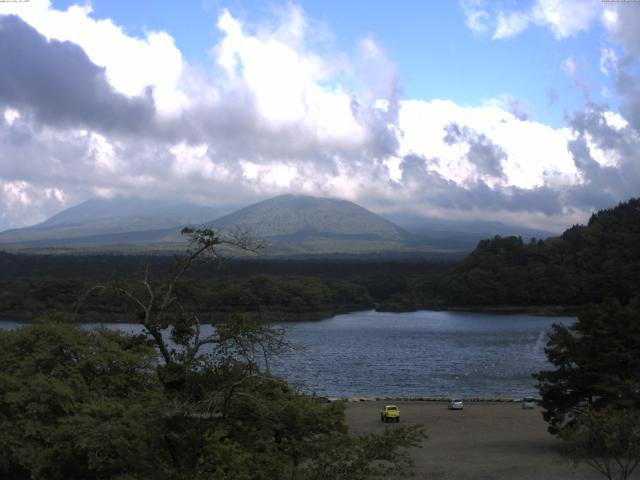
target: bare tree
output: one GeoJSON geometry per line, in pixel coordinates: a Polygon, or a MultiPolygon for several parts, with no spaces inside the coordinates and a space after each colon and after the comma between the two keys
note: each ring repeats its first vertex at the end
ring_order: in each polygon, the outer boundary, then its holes
{"type": "Polygon", "coordinates": [[[237,230],[223,236],[211,228],[204,227],[199,229],[184,228],[181,233],[189,238],[189,244],[185,254],[178,257],[168,275],[153,275],[148,264],[141,280],[96,285],[87,291],[76,308],[76,313],[83,299],[97,290],[110,290],[129,301],[138,310],[138,320],[157,347],[165,366],[175,369],[188,370],[195,368],[199,362],[204,362],[202,350],[207,345],[214,345],[217,351],[218,358],[241,358],[255,370],[260,362],[268,369],[268,356],[289,347],[283,340],[284,331],[265,324],[259,320],[233,316],[225,322],[219,323],[208,336],[202,334],[202,323],[199,311],[185,307],[176,293],[177,287],[196,263],[210,260],[225,261],[236,251],[255,255],[263,247],[262,243],[254,240],[245,232],[237,230]]]}

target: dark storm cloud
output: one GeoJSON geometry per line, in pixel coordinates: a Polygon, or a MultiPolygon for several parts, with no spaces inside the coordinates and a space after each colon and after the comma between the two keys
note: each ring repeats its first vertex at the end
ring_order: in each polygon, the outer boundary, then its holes
{"type": "Polygon", "coordinates": [[[371,139],[368,146],[368,154],[378,158],[384,158],[395,154],[399,147],[399,142],[397,134],[393,127],[398,128],[399,105],[397,88],[394,81],[390,92],[384,92],[387,94],[388,108],[385,110],[381,110],[362,105],[353,98],[351,105],[351,111],[354,116],[361,124],[366,125],[371,139]]]}
{"type": "Polygon", "coordinates": [[[617,8],[618,17],[615,26],[615,30],[613,34],[614,40],[623,44],[628,54],[635,56],[640,56],[640,9],[637,4],[630,3],[626,6],[623,1],[618,3],[617,8]]]}
{"type": "MultiPolygon", "coordinates": [[[[0,125],[0,180],[11,181],[25,181],[39,184],[63,186],[69,183],[95,182],[100,176],[93,172],[95,166],[93,160],[89,160],[88,156],[92,150],[88,137],[82,136],[59,135],[47,134],[21,117],[11,125],[0,125]]],[[[106,177],[102,182],[108,181],[106,177]]]]}
{"type": "Polygon", "coordinates": [[[592,212],[598,210],[611,207],[621,201],[629,199],[631,197],[622,197],[614,193],[593,188],[589,186],[577,185],[563,189],[564,200],[567,206],[579,210],[592,212]]]}
{"type": "Polygon", "coordinates": [[[116,92],[109,84],[104,69],[93,64],[84,51],[76,44],[47,39],[17,16],[0,16],[0,104],[23,111],[32,112],[36,119],[47,124],[60,127],[73,126],[87,127],[109,131],[139,131],[146,128],[153,118],[155,110],[150,91],[146,97],[129,98],[116,92]]]}
{"type": "Polygon", "coordinates": [[[636,76],[630,75],[623,71],[620,71],[617,78],[616,85],[616,90],[620,97],[620,112],[625,118],[635,129],[640,131],[640,79],[636,76]]]}
{"type": "Polygon", "coordinates": [[[478,172],[483,175],[495,178],[501,178],[505,176],[502,167],[502,162],[507,159],[507,154],[502,148],[495,144],[483,134],[480,134],[474,130],[466,126],[460,127],[457,123],[452,123],[445,127],[445,136],[443,140],[450,145],[460,143],[464,143],[468,144],[469,148],[466,159],[477,168],[478,172]]]}
{"type": "Polygon", "coordinates": [[[623,46],[622,58],[613,60],[612,64],[615,74],[615,88],[620,100],[619,111],[634,128],[640,131],[640,80],[638,76],[638,69],[640,65],[640,9],[637,4],[625,4],[621,2],[617,7],[617,19],[611,33],[611,39],[623,46]]]}

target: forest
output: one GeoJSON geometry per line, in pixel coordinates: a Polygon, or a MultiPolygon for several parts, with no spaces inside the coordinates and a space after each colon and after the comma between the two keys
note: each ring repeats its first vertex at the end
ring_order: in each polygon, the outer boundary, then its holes
{"type": "MultiPolygon", "coordinates": [[[[519,309],[545,313],[577,312],[585,305],[615,298],[627,303],[640,288],[640,199],[632,199],[615,207],[594,213],[586,225],[575,225],[557,237],[526,241],[519,237],[496,237],[481,241],[473,252],[460,261],[373,257],[319,258],[276,258],[246,257],[195,265],[183,284],[181,294],[214,320],[216,315],[234,312],[259,314],[269,320],[319,319],[343,312],[374,308],[381,310],[414,310],[423,308],[499,310],[519,309]]],[[[114,321],[131,319],[130,305],[114,301],[107,293],[83,296],[93,285],[115,283],[124,278],[141,278],[147,269],[160,278],[170,271],[174,258],[169,256],[84,255],[35,255],[0,253],[0,312],[5,318],[30,319],[47,312],[75,310],[83,320],[109,319],[114,321]]]]}

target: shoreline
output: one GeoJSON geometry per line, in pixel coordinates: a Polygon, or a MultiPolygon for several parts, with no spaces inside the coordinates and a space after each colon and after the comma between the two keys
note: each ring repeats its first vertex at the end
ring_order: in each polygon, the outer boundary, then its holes
{"type": "Polygon", "coordinates": [[[374,307],[375,311],[386,313],[407,313],[419,311],[441,311],[496,314],[527,314],[533,316],[551,317],[566,316],[576,316],[585,308],[581,306],[543,305],[526,306],[522,305],[465,306],[456,305],[446,306],[434,306],[436,305],[419,308],[383,308],[374,307]]]}
{"type": "MultiPolygon", "coordinates": [[[[385,308],[375,304],[367,309],[359,308],[354,309],[338,309],[330,311],[286,312],[265,312],[271,319],[270,323],[282,323],[313,322],[327,320],[339,315],[344,315],[361,312],[396,313],[412,313],[423,311],[507,315],[522,314],[549,318],[558,317],[577,316],[585,308],[580,306],[564,306],[556,305],[534,306],[501,305],[495,306],[428,306],[416,308],[385,308]]],[[[74,323],[139,323],[131,321],[133,316],[123,316],[119,314],[98,314],[94,312],[88,314],[80,315],[80,319],[74,323]]],[[[0,310],[0,317],[5,321],[28,324],[33,322],[37,318],[51,312],[35,312],[22,313],[11,311],[4,312],[0,310]]],[[[236,313],[253,313],[251,312],[224,312],[223,314],[210,312],[209,316],[218,316],[236,313]]],[[[215,321],[211,321],[204,324],[213,324],[215,321]]]]}
{"type": "MultiPolygon", "coordinates": [[[[341,401],[348,403],[371,402],[414,402],[437,403],[447,403],[451,397],[444,397],[440,396],[434,397],[410,396],[406,397],[400,396],[387,396],[383,397],[365,396],[352,396],[348,397],[318,397],[325,399],[330,402],[341,401]]],[[[524,398],[533,398],[537,403],[541,399],[536,396],[515,398],[493,397],[464,397],[460,397],[465,403],[474,404],[504,404],[521,403],[524,398]]]]}

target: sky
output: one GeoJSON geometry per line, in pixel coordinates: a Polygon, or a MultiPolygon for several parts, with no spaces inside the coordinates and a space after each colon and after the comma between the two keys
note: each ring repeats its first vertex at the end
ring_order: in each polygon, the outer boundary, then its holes
{"type": "Polygon", "coordinates": [[[401,213],[452,220],[493,220],[556,231],[587,220],[591,212],[640,195],[640,1],[558,0],[362,1],[309,1],[207,0],[176,2],[95,0],[91,2],[32,0],[0,2],[0,230],[35,224],[64,209],[94,197],[133,196],[168,199],[210,206],[243,205],[284,193],[344,198],[383,214],[401,213]]]}

